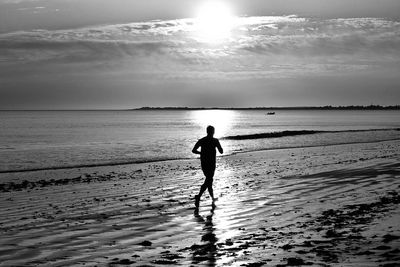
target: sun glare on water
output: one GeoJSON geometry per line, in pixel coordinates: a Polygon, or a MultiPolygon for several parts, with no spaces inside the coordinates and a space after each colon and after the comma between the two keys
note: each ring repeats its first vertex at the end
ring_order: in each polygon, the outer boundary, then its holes
{"type": "Polygon", "coordinates": [[[235,117],[235,112],[231,110],[198,110],[191,113],[194,123],[198,125],[202,133],[203,133],[208,125],[211,125],[215,127],[215,137],[219,138],[224,136],[228,134],[230,130],[233,126],[233,124],[235,117]]]}
{"type": "Polygon", "coordinates": [[[225,40],[230,37],[232,29],[235,25],[235,17],[230,7],[227,3],[220,1],[208,1],[199,7],[195,21],[195,25],[197,34],[201,41],[208,42],[220,42],[225,40]]]}

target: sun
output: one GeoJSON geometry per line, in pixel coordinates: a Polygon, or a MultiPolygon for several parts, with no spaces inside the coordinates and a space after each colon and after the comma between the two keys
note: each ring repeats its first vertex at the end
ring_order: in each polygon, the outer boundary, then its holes
{"type": "Polygon", "coordinates": [[[201,6],[199,7],[195,21],[195,26],[197,35],[202,41],[209,42],[219,42],[225,40],[230,37],[232,29],[235,25],[235,17],[230,6],[226,3],[222,1],[215,0],[206,2],[201,6]]]}

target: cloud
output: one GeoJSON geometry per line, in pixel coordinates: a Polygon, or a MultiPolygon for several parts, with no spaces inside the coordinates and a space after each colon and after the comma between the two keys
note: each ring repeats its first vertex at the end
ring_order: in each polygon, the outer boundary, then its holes
{"type": "Polygon", "coordinates": [[[250,79],[268,77],[288,77],[302,75],[334,75],[365,72],[387,66],[400,68],[400,22],[376,18],[329,19],[305,18],[294,16],[268,16],[266,17],[244,17],[238,18],[230,36],[222,41],[215,42],[206,42],[197,36],[196,21],[192,19],[185,19],[106,25],[76,29],[51,31],[41,30],[0,34],[0,65],[5,68],[19,64],[26,66],[35,66],[35,69],[48,66],[65,70],[69,66],[69,71],[81,72],[86,68],[88,73],[103,72],[128,74],[134,77],[145,77],[161,79],[250,79]]]}
{"type": "Polygon", "coordinates": [[[288,53],[296,55],[316,56],[321,55],[325,56],[354,54],[360,52],[376,53],[397,52],[391,48],[398,48],[400,43],[400,23],[395,21],[390,21],[374,18],[360,18],[358,19],[335,19],[329,20],[313,19],[309,19],[289,21],[281,21],[257,24],[247,26],[252,39],[244,43],[242,48],[257,53],[288,53]]]}
{"type": "Polygon", "coordinates": [[[164,21],[154,21],[137,23],[110,25],[69,30],[49,31],[42,30],[29,32],[17,32],[0,35],[0,40],[18,43],[29,42],[35,49],[35,42],[41,42],[45,41],[57,43],[89,42],[101,44],[105,44],[109,42],[131,44],[156,42],[165,43],[167,47],[170,43],[185,44],[187,51],[206,47],[217,51],[222,46],[229,52],[236,52],[236,48],[262,47],[262,51],[277,52],[276,48],[281,46],[282,53],[297,49],[306,51],[317,48],[321,49],[321,53],[348,53],[358,49],[378,48],[385,44],[393,48],[398,47],[400,36],[400,22],[374,18],[340,19],[328,20],[305,18],[299,18],[295,16],[278,17],[246,17],[238,18],[236,26],[230,39],[218,46],[201,44],[196,38],[196,28],[194,19],[187,19],[164,21]]]}

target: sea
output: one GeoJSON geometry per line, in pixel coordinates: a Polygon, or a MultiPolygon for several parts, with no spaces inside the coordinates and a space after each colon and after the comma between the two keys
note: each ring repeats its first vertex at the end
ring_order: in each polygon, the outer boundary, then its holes
{"type": "Polygon", "coordinates": [[[268,150],[369,142],[376,142],[388,140],[400,140],[400,110],[276,110],[274,115],[264,110],[217,110],[132,110],[110,111],[0,111],[0,173],[4,174],[30,171],[128,164],[157,161],[197,158],[191,151],[197,140],[206,135],[206,126],[213,125],[216,130],[215,137],[219,138],[224,150],[224,155],[260,150],[268,150]]]}

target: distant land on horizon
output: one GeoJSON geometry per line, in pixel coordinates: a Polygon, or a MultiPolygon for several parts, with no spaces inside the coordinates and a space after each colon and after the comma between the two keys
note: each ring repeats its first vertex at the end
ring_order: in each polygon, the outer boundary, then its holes
{"type": "Polygon", "coordinates": [[[241,108],[237,107],[145,107],[130,109],[133,110],[400,110],[400,105],[392,105],[388,106],[374,105],[363,106],[359,105],[341,106],[334,106],[328,105],[326,106],[305,106],[283,107],[245,107],[241,108]]]}
{"type": "Polygon", "coordinates": [[[292,106],[264,107],[178,107],[180,106],[172,107],[149,107],[147,106],[143,107],[126,109],[127,108],[115,109],[100,109],[102,108],[94,109],[32,109],[0,109],[0,111],[46,111],[124,111],[147,110],[265,110],[269,111],[280,110],[400,110],[400,105],[390,105],[386,106],[378,105],[370,105],[366,106],[360,105],[336,106],[327,105],[325,106],[292,106]]]}

